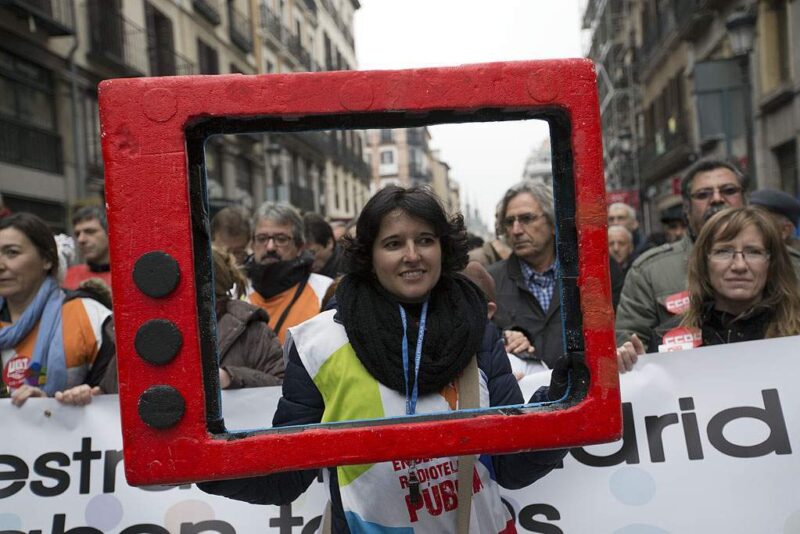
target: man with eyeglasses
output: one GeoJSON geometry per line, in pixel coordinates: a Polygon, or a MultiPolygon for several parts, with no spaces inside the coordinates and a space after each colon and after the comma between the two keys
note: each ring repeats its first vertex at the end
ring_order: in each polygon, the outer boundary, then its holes
{"type": "Polygon", "coordinates": [[[679,240],[648,250],[636,259],[630,268],[626,277],[616,317],[616,330],[618,346],[629,340],[634,333],[647,348],[653,329],[676,315],[682,314],[689,307],[686,272],[688,258],[692,249],[694,240],[705,223],[714,213],[729,207],[740,207],[745,205],[746,178],[740,170],[726,160],[708,159],[697,162],[686,172],[681,182],[681,191],[684,213],[688,223],[688,232],[679,240]]]}
{"type": "Polygon", "coordinates": [[[508,350],[520,357],[531,359],[538,358],[550,368],[563,351],[559,290],[557,280],[558,264],[555,247],[554,205],[552,191],[549,186],[529,181],[523,181],[510,188],[505,194],[496,213],[497,219],[496,227],[513,251],[508,258],[491,265],[487,268],[495,281],[497,310],[492,321],[505,332],[506,338],[523,333],[533,348],[520,352],[508,350]]]}
{"type": "Polygon", "coordinates": [[[303,221],[298,212],[290,205],[283,203],[266,202],[257,209],[254,218],[254,228],[252,245],[253,255],[245,265],[253,290],[247,298],[251,303],[264,309],[269,314],[269,324],[283,344],[287,329],[301,323],[319,313],[322,299],[332,282],[331,278],[311,272],[313,257],[302,255],[304,230],[303,221]]]}

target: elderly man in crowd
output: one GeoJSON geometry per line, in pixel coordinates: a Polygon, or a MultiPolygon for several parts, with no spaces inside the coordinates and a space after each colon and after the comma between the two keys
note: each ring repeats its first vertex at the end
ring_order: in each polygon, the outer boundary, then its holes
{"type": "Polygon", "coordinates": [[[259,207],[254,215],[253,256],[245,266],[253,288],[248,298],[251,303],[264,309],[269,315],[269,325],[276,333],[283,344],[287,329],[319,314],[322,299],[331,283],[331,278],[313,273],[311,269],[313,258],[300,254],[304,247],[304,228],[302,218],[292,206],[282,203],[266,202],[259,207]]]}
{"type": "Polygon", "coordinates": [[[615,225],[608,228],[608,240],[609,254],[618,264],[624,273],[628,271],[634,250],[633,241],[633,236],[629,230],[623,226],[619,225],[615,225]]]}
{"type": "Polygon", "coordinates": [[[557,278],[558,262],[555,247],[555,219],[552,189],[548,186],[530,181],[523,181],[510,188],[505,194],[497,211],[497,228],[501,231],[512,251],[508,258],[490,265],[488,269],[495,282],[497,310],[493,320],[504,331],[516,330],[524,332],[534,348],[536,356],[550,367],[563,352],[559,290],[557,278]]]}
{"type": "Polygon", "coordinates": [[[632,206],[622,202],[617,202],[611,204],[608,208],[608,226],[614,226],[619,225],[625,227],[632,234],[634,249],[637,248],[642,240],[639,230],[639,224],[636,211],[632,206]]]}

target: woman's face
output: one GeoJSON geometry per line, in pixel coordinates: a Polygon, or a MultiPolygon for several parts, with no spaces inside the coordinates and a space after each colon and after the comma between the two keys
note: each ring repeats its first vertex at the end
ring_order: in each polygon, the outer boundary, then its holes
{"type": "Polygon", "coordinates": [[[33,296],[47,276],[52,264],[41,256],[38,250],[25,234],[12,227],[0,230],[0,297],[20,301],[26,301],[33,296]]]}
{"type": "Polygon", "coordinates": [[[770,261],[761,232],[753,225],[743,229],[733,240],[727,241],[715,240],[708,258],[708,267],[710,283],[715,291],[715,303],[717,309],[736,314],[742,313],[761,300],[766,281],[770,261]]]}
{"type": "Polygon", "coordinates": [[[414,218],[397,208],[383,218],[377,237],[373,245],[372,256],[373,268],[380,284],[400,301],[412,303],[422,302],[439,280],[441,273],[442,257],[440,239],[435,235],[433,226],[420,219],[414,218]]]}

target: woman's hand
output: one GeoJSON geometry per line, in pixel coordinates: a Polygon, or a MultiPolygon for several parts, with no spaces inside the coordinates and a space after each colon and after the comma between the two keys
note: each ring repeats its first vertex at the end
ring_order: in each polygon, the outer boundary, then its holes
{"type": "Polygon", "coordinates": [[[93,396],[102,394],[103,392],[99,386],[92,387],[86,384],[83,384],[66,390],[62,392],[55,392],[55,399],[64,405],[77,406],[84,406],[90,404],[93,396]]]}
{"type": "Polygon", "coordinates": [[[507,353],[516,354],[528,352],[532,354],[535,350],[524,333],[513,330],[506,330],[503,332],[504,338],[505,349],[507,353]]]}
{"type": "Polygon", "coordinates": [[[644,345],[643,344],[636,334],[633,334],[630,341],[617,348],[618,369],[621,374],[632,370],[637,361],[639,356],[645,353],[644,345]]]}
{"type": "Polygon", "coordinates": [[[29,397],[46,397],[47,395],[44,391],[37,387],[25,384],[14,391],[11,395],[12,404],[19,407],[23,405],[29,397]]]}
{"type": "Polygon", "coordinates": [[[231,383],[231,377],[229,373],[224,369],[220,368],[219,371],[219,380],[221,389],[226,389],[230,387],[231,383]]]}

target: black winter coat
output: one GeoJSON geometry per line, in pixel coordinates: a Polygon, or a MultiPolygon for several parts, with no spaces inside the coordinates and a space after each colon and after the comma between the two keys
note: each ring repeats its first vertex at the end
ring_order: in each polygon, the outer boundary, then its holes
{"type": "Polygon", "coordinates": [[[519,262],[523,261],[513,254],[508,259],[491,265],[488,269],[496,284],[496,297],[497,311],[492,320],[502,330],[519,330],[524,332],[535,349],[535,356],[545,362],[548,367],[552,368],[559,357],[564,354],[563,333],[560,310],[560,283],[556,282],[552,299],[548,310],[543,310],[535,296],[528,289],[519,262]]]}
{"type": "MultiPolygon", "coordinates": [[[[708,303],[702,321],[701,333],[702,337],[702,346],[708,346],[747,341],[759,340],[764,338],[772,316],[770,310],[762,307],[754,309],[740,317],[714,309],[713,303],[708,303]]],[[[653,338],[654,342],[650,347],[650,352],[657,351],[659,345],[663,343],[663,338],[669,330],[680,325],[682,317],[676,316],[656,329],[653,338]]]]}

